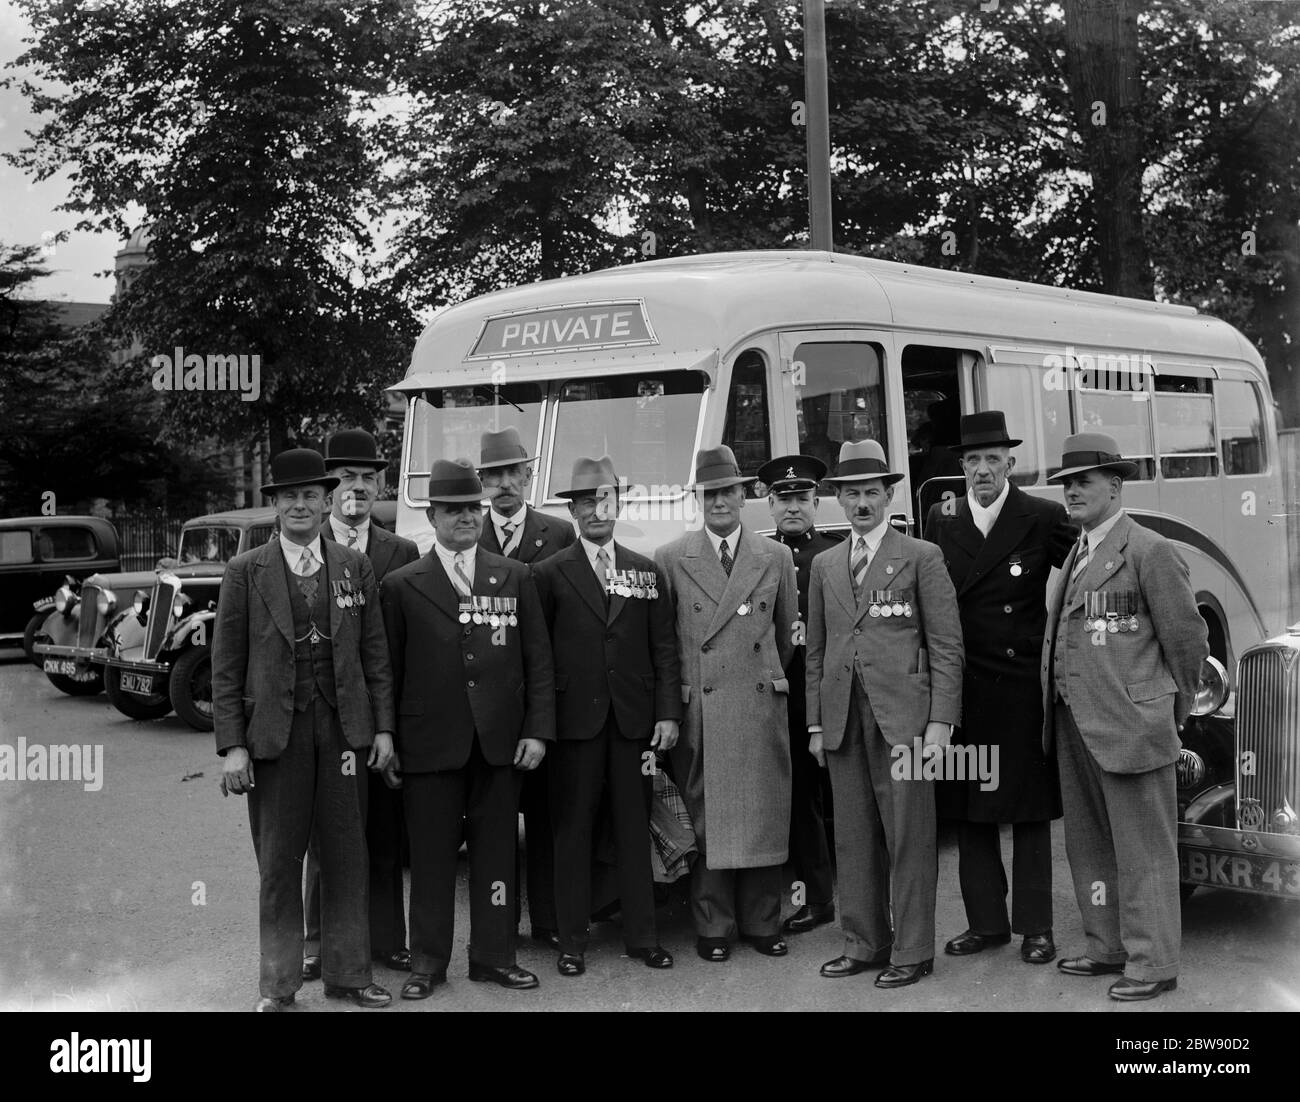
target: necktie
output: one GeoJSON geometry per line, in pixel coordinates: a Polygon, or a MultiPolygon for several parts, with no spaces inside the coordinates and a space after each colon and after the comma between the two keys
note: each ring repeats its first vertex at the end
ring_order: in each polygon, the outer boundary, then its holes
{"type": "Polygon", "coordinates": [[[501,542],[502,552],[508,554],[508,550],[518,526],[512,522],[507,522],[501,526],[502,538],[501,542]]]}
{"type": "Polygon", "coordinates": [[[298,573],[303,576],[309,576],[315,572],[314,566],[315,560],[310,547],[303,549],[299,562],[298,573]]]}
{"type": "Polygon", "coordinates": [[[315,560],[310,548],[304,548],[298,564],[298,571],[300,578],[298,586],[309,608],[314,604],[318,589],[318,581],[315,575],[314,564],[315,560]]]}
{"type": "Polygon", "coordinates": [[[1076,584],[1088,566],[1089,554],[1088,539],[1086,533],[1081,536],[1079,548],[1071,575],[1071,584],[1076,584]]]}
{"type": "Polygon", "coordinates": [[[611,566],[609,554],[602,546],[597,553],[597,572],[607,608],[609,603],[608,580],[608,572],[611,566]]]}
{"type": "Polygon", "coordinates": [[[730,575],[733,563],[733,559],[729,552],[727,540],[723,538],[720,544],[720,557],[722,566],[727,575],[730,575]]]}
{"type": "Polygon", "coordinates": [[[354,527],[348,527],[348,541],[346,546],[350,548],[354,547],[359,543],[358,530],[354,527]]]}
{"type": "Polygon", "coordinates": [[[463,552],[456,554],[454,561],[454,571],[456,587],[462,597],[470,597],[472,593],[472,583],[464,568],[465,557],[463,552]]]}
{"type": "Polygon", "coordinates": [[[852,587],[856,599],[859,595],[861,587],[869,561],[867,544],[864,536],[859,536],[856,540],[851,565],[851,573],[852,587]]]}

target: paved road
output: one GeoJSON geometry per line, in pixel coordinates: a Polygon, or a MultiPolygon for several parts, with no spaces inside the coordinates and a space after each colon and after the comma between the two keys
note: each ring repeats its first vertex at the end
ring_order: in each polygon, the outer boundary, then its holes
{"type": "MultiPolygon", "coordinates": [[[[100,697],[74,699],[62,695],[15,651],[0,651],[0,743],[99,745],[104,756],[102,789],[88,792],[78,781],[0,781],[0,1009],[247,1010],[257,996],[256,866],[243,801],[219,797],[212,737],[192,731],[176,718],[143,724],[127,720],[100,697]]],[[[840,952],[833,926],[791,940],[791,955],[775,961],[742,947],[725,966],[705,963],[694,956],[689,917],[678,900],[661,912],[664,943],[678,958],[673,970],[658,973],[620,956],[621,942],[615,924],[596,926],[586,977],[564,980],[555,973],[552,954],[527,942],[519,960],[542,978],[540,990],[514,994],[463,978],[468,906],[462,867],[456,949],[450,984],[424,1003],[397,1002],[385,1013],[475,1009],[544,1010],[800,1010],[1084,1010],[1128,1014],[1190,1010],[1300,1009],[1300,905],[1203,888],[1184,908],[1183,970],[1178,991],[1148,1004],[1121,1006],[1105,998],[1106,980],[1076,979],[1021,963],[1013,946],[961,960],[938,955],[935,975],[908,989],[888,993],[873,988],[870,975],[832,982],[818,977],[818,965],[840,952]]],[[[1063,951],[1082,951],[1081,929],[1068,884],[1060,823],[1054,828],[1056,935],[1063,951]]],[[[956,845],[944,838],[940,858],[938,937],[945,940],[966,927],[956,882],[956,845]]],[[[299,1003],[306,1009],[359,1010],[324,998],[318,982],[300,992],[299,1003]]],[[[397,993],[402,977],[380,970],[375,979],[397,993]]]]}

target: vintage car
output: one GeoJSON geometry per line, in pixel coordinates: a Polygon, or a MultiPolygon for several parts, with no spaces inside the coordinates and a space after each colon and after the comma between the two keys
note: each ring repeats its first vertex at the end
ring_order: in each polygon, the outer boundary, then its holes
{"type": "Polygon", "coordinates": [[[110,636],[104,678],[108,698],[124,715],[140,720],[161,718],[173,710],[196,730],[212,730],[210,643],[217,599],[225,564],[234,556],[266,542],[274,533],[275,511],[269,507],[229,511],[196,518],[185,524],[176,557],[162,560],[158,574],[132,595],[131,613],[117,621],[110,636]]]}
{"type": "Polygon", "coordinates": [[[32,647],[34,637],[54,607],[54,594],[70,575],[77,582],[97,572],[114,572],[120,568],[118,535],[111,522],[102,518],[78,516],[41,516],[0,519],[0,642],[22,642],[28,658],[36,662],[32,647]]]}

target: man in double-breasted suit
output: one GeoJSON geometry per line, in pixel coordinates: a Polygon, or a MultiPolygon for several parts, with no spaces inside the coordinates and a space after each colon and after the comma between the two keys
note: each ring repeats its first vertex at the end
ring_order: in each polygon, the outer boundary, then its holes
{"type": "Polygon", "coordinates": [[[445,980],[452,947],[457,855],[464,827],[469,849],[470,899],[469,978],[516,989],[537,987],[537,977],[516,964],[514,897],[519,771],[535,770],[554,737],[554,683],[550,645],[536,589],[527,567],[479,548],[483,488],[468,460],[439,460],[433,464],[428,494],[435,545],[424,557],[388,575],[383,588],[383,611],[393,666],[398,718],[396,755],[401,773],[411,860],[410,938],[412,975],[401,991],[404,999],[424,999],[445,980]]]}
{"type": "Polygon", "coordinates": [[[1056,748],[1059,757],[1068,860],[1086,935],[1086,954],[1057,962],[1059,970],[1072,975],[1124,974],[1108,991],[1118,1001],[1144,1001],[1176,987],[1181,942],[1175,765],[1180,749],[1178,730],[1191,712],[1202,663],[1209,653],[1207,625],[1198,610],[1186,565],[1169,541],[1135,522],[1122,508],[1123,481],[1137,473],[1137,464],[1122,458],[1112,437],[1087,432],[1066,438],[1061,470],[1048,481],[1063,484],[1067,512],[1084,531],[1065,563],[1049,609],[1041,662],[1044,717],[1043,752],[1056,748]]]}
{"type": "Polygon", "coordinates": [[[230,561],[223,576],[213,637],[212,684],[216,746],[223,759],[222,792],[248,795],[250,823],[258,862],[261,958],[259,1011],[278,1011],[291,1004],[302,981],[303,935],[302,863],[313,831],[320,849],[323,975],[327,997],[346,997],[365,1007],[387,1006],[392,996],[372,981],[368,928],[368,877],[365,826],[367,798],[366,766],[380,771],[391,765],[393,720],[392,676],[374,572],[364,555],[319,537],[321,519],[337,480],[327,475],[320,453],[297,448],[277,456],[271,463],[272,479],[262,492],[273,496],[280,523],[279,537],[230,561]]]}
{"type": "Polygon", "coordinates": [[[1022,935],[1021,956],[1027,963],[1044,964],[1056,957],[1052,933],[1051,821],[1062,815],[1055,761],[1041,751],[1042,708],[1039,669],[1046,615],[1046,588],[1052,568],[1061,566],[1076,536],[1061,505],[1022,493],[1009,479],[1016,461],[1010,450],[1022,442],[1008,436],[1004,413],[992,409],[963,416],[958,452],[967,483],[967,495],[932,505],[925,522],[924,537],[939,546],[957,593],[965,650],[961,725],[952,740],[996,761],[997,777],[992,785],[975,776],[937,782],[936,795],[939,817],[957,820],[960,883],[969,929],[945,943],[949,955],[967,955],[1009,942],[1013,931],[1022,935]],[[1007,878],[1000,855],[1000,823],[1012,823],[1014,895],[1010,918],[1007,909],[1007,878]]]}
{"type": "Polygon", "coordinates": [[[806,678],[810,753],[829,768],[836,812],[836,843],[840,920],[845,936],[844,954],[822,966],[822,975],[836,979],[887,964],[874,983],[890,989],[914,983],[932,971],[937,863],[934,781],[925,771],[924,757],[937,755],[941,763],[960,710],[963,657],[961,629],[954,590],[937,547],[897,532],[886,521],[895,483],[904,476],[889,471],[883,448],[873,440],[843,444],[835,479],[838,498],[852,527],[848,541],[814,559],[810,583],[806,678]]]}
{"type": "Polygon", "coordinates": [[[791,659],[798,607],[795,573],[789,548],[746,531],[740,521],[745,486],[756,479],[741,475],[732,450],[724,445],[697,453],[694,490],[702,503],[704,527],[658,548],[654,558],[661,582],[674,607],[685,716],[681,737],[671,756],[675,778],[694,824],[700,853],[692,874],[691,895],[698,954],[707,961],[726,961],[737,933],[766,955],[781,956],[789,951],[780,933],[781,867],[787,857],[791,789],[785,668],[791,659]]]}
{"type": "MultiPolygon", "coordinates": [[[[498,431],[481,433],[478,472],[490,504],[484,518],[479,544],[486,550],[532,566],[573,545],[576,537],[572,525],[526,505],[533,477],[535,457],[529,457],[515,426],[498,431]]],[[[524,818],[526,881],[532,939],[558,947],[554,886],[554,858],[549,799],[549,763],[545,760],[523,778],[519,804],[524,818]]]]}
{"type": "MultiPolygon", "coordinates": [[[[325,461],[327,473],[339,481],[320,536],[326,540],[335,540],[367,557],[380,585],[387,573],[420,557],[416,544],[371,522],[371,512],[381,487],[386,461],[379,456],[375,437],[363,429],[339,431],[327,439],[325,461]]],[[[388,787],[379,771],[370,773],[366,827],[370,882],[370,939],[372,958],[398,970],[409,970],[401,848],[404,831],[400,790],[388,787]]],[[[319,867],[315,843],[309,847],[304,905],[306,920],[303,979],[312,980],[321,977],[319,867]]]]}
{"type": "Polygon", "coordinates": [[[677,741],[682,705],[673,613],[667,595],[659,592],[653,562],[614,541],[620,487],[610,459],[578,458],[567,490],[556,491],[567,499],[581,536],[572,546],[535,566],[534,575],[551,638],[555,663],[557,735],[549,766],[555,846],[555,888],[561,952],[557,965],[560,975],[582,975],[591,908],[593,832],[602,795],[608,795],[615,847],[617,876],[624,939],[629,955],[654,968],[672,967],[672,956],[660,946],[656,930],[649,832],[655,754],[671,750],[677,741]]]}

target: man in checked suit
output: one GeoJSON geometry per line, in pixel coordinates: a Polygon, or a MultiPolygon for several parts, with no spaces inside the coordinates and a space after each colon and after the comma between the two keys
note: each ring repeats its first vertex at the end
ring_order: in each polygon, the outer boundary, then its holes
{"type": "Polygon", "coordinates": [[[556,901],[561,953],[556,966],[562,976],[582,975],[591,902],[592,837],[602,794],[608,794],[616,853],[619,899],[627,954],[653,968],[672,967],[673,957],[659,945],[656,932],[649,827],[654,756],[675,746],[682,706],[674,623],[668,596],[658,591],[653,561],[615,543],[613,536],[619,506],[618,481],[610,458],[578,458],[568,488],[556,492],[567,500],[582,537],[575,544],[534,567],[534,576],[552,640],[556,671],[557,737],[549,766],[555,842],[556,901]]]}
{"type": "MultiPolygon", "coordinates": [[[[387,461],[379,457],[375,438],[363,429],[336,432],[326,442],[325,464],[329,475],[339,481],[321,536],[367,555],[378,583],[382,582],[387,573],[420,557],[416,544],[371,522],[370,514],[379,492],[387,461]]],[[[401,848],[404,831],[400,790],[389,788],[379,772],[370,773],[366,827],[370,882],[370,939],[372,959],[397,970],[409,970],[401,848]]],[[[302,978],[310,981],[321,977],[319,871],[317,849],[313,842],[308,851],[305,900],[306,932],[302,978]]]]}
{"type": "Polygon", "coordinates": [[[955,593],[938,548],[895,531],[886,521],[894,484],[904,476],[889,471],[884,451],[875,440],[844,443],[833,482],[853,531],[844,544],[815,558],[810,582],[806,677],[810,753],[829,768],[835,807],[840,920],[845,937],[844,954],[822,966],[822,976],[847,977],[884,964],[875,986],[891,989],[913,984],[932,971],[937,863],[934,782],[922,776],[922,755],[943,754],[960,715],[963,650],[955,593]]]}
{"type": "Polygon", "coordinates": [[[1121,457],[1113,438],[1094,432],[1067,437],[1061,470],[1048,480],[1062,485],[1070,519],[1084,532],[1065,564],[1049,608],[1042,658],[1045,753],[1056,747],[1060,764],[1067,853],[1086,938],[1086,955],[1058,961],[1058,969],[1071,975],[1123,974],[1107,992],[1118,1001],[1148,1000],[1176,987],[1181,939],[1175,765],[1181,748],[1177,730],[1190,714],[1202,663],[1208,654],[1207,627],[1197,608],[1186,565],[1169,541],[1137,523],[1122,510],[1122,482],[1136,473],[1138,465],[1121,457]]]}
{"type": "MultiPolygon", "coordinates": [[[[478,472],[490,504],[483,521],[480,545],[488,551],[532,566],[574,544],[574,527],[527,505],[536,457],[529,457],[516,428],[511,426],[497,432],[484,432],[481,436],[478,472]]],[[[532,939],[559,948],[554,889],[554,859],[549,800],[548,763],[544,760],[537,768],[524,776],[519,800],[524,822],[527,897],[532,939]]]]}
{"type": "Polygon", "coordinates": [[[273,459],[271,482],[261,490],[273,497],[280,523],[279,537],[230,561],[223,576],[213,639],[212,686],[216,746],[223,759],[222,793],[248,794],[250,823],[260,876],[261,996],[257,1011],[279,1011],[291,1004],[302,981],[303,933],[302,862],[314,830],[320,849],[325,994],[374,1008],[389,1005],[390,993],[372,982],[368,929],[368,878],[365,826],[368,787],[364,767],[382,771],[392,763],[393,681],[373,570],[365,556],[319,536],[321,520],[337,480],[327,475],[319,452],[296,448],[273,459]]]}
{"type": "Polygon", "coordinates": [[[537,592],[527,567],[478,547],[483,488],[469,461],[439,459],[433,464],[428,491],[428,514],[436,539],[427,555],[387,576],[382,597],[398,711],[397,746],[411,856],[410,938],[412,975],[402,989],[404,999],[424,999],[444,982],[452,949],[457,857],[463,826],[469,848],[470,902],[469,978],[517,990],[538,986],[537,976],[516,965],[514,898],[519,773],[536,769],[554,736],[554,682],[550,644],[537,592]]]}

